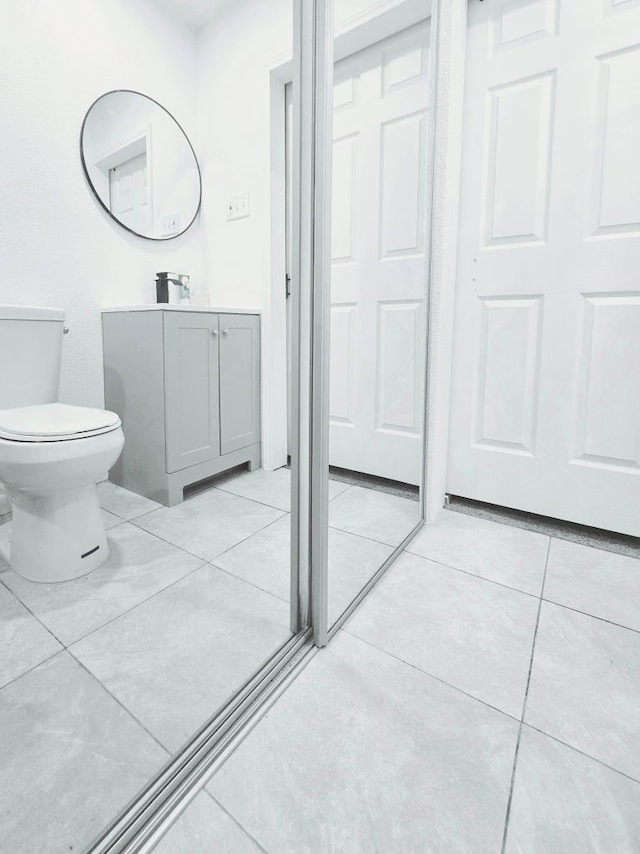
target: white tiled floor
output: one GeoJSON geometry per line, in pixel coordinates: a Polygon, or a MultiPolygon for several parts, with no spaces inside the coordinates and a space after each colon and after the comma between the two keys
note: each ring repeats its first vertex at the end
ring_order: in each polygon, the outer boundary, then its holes
{"type": "MultiPolygon", "coordinates": [[[[107,563],[86,577],[60,584],[37,584],[26,581],[0,561],[0,849],[15,852],[81,850],[181,745],[289,636],[289,470],[235,474],[170,509],[106,482],[98,489],[111,550],[107,563]]],[[[331,530],[330,612],[333,618],[343,610],[393,549],[351,530],[362,526],[364,509],[353,509],[342,530],[331,530]]],[[[226,850],[253,852],[261,849],[226,811],[204,792],[189,813],[199,817],[200,827],[193,829],[187,819],[176,826],[170,851],[209,850],[213,838],[226,850]]],[[[396,523],[404,523],[403,501],[416,518],[418,503],[387,495],[396,523]]],[[[329,494],[332,500],[356,488],[332,481],[329,494]]],[[[401,539],[409,530],[394,529],[391,517],[385,528],[401,539]]]]}
{"type": "Polygon", "coordinates": [[[640,847],[640,649],[638,584],[640,561],[469,516],[446,512],[411,543],[409,552],[396,563],[326,650],[320,651],[205,788],[215,807],[201,800],[188,809],[164,838],[160,850],[203,854],[213,849],[218,826],[225,852],[385,854],[477,854],[637,854],[640,847]],[[231,835],[220,806],[245,830],[245,836],[231,835]]]}
{"type": "MultiPolygon", "coordinates": [[[[444,510],[413,542],[326,650],[320,651],[158,844],[163,854],[256,854],[488,852],[515,854],[638,854],[640,843],[640,560],[444,510]]],[[[0,680],[0,840],[12,852],[80,850],[202,721],[288,634],[286,475],[276,473],[271,490],[266,472],[193,497],[171,513],[110,486],[101,488],[113,549],[108,568],[64,585],[32,585],[0,567],[0,638],[4,643],[0,680]],[[226,520],[213,535],[189,524],[188,505],[202,521],[208,509],[226,520]]],[[[330,544],[332,608],[336,615],[393,547],[413,510],[390,495],[386,515],[380,495],[339,483],[332,495],[330,544]]]]}

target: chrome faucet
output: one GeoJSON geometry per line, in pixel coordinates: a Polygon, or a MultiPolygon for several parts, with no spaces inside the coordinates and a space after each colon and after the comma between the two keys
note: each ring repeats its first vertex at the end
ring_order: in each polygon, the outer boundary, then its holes
{"type": "Polygon", "coordinates": [[[157,303],[169,303],[169,285],[171,284],[175,286],[179,289],[180,297],[183,298],[190,296],[189,283],[190,279],[189,275],[166,272],[157,272],[156,287],[157,303]]]}

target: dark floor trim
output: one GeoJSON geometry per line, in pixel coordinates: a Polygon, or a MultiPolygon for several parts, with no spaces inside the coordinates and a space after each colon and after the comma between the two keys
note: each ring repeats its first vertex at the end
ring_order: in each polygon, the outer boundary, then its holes
{"type": "Polygon", "coordinates": [[[351,470],[330,466],[328,479],[391,494],[418,502],[420,495],[419,487],[406,483],[351,470]]]}
{"type": "Polygon", "coordinates": [[[640,538],[630,536],[514,509],[504,507],[454,495],[449,495],[447,506],[449,510],[540,533],[607,551],[640,558],[640,538]]]}

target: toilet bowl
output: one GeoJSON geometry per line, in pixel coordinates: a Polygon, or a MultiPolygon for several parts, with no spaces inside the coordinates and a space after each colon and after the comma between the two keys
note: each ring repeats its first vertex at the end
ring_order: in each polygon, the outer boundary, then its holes
{"type": "Polygon", "coordinates": [[[115,413],[60,404],[0,411],[0,480],[6,488],[12,504],[13,516],[11,525],[0,528],[0,550],[16,572],[29,580],[45,582],[69,580],[90,572],[106,560],[109,553],[96,486],[119,457],[124,443],[120,420],[115,413]]]}
{"type": "Polygon", "coordinates": [[[0,361],[15,367],[0,375],[0,483],[5,487],[12,506],[12,524],[0,526],[0,553],[17,573],[30,580],[41,582],[65,581],[84,575],[101,565],[108,557],[109,551],[97,493],[97,483],[104,478],[123,450],[124,438],[119,417],[114,413],[99,409],[71,406],[57,402],[59,368],[64,314],[59,310],[0,306],[0,361]]]}

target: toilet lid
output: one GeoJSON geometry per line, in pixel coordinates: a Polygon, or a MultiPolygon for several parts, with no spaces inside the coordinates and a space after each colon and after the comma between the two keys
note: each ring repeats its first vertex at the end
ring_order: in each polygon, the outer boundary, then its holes
{"type": "Polygon", "coordinates": [[[119,418],[115,413],[104,410],[55,403],[49,404],[11,409],[0,410],[0,438],[16,441],[33,442],[62,441],[93,436],[109,432],[118,428],[121,423],[119,418]]]}

